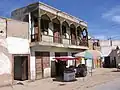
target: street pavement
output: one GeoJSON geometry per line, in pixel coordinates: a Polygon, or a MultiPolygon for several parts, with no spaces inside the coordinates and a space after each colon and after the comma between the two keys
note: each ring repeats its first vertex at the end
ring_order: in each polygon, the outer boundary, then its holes
{"type": "Polygon", "coordinates": [[[120,78],[118,79],[116,79],[109,82],[104,83],[100,85],[98,85],[94,87],[89,89],[90,90],[120,90],[120,78]]]}
{"type": "MultiPolygon", "coordinates": [[[[77,78],[77,80],[73,82],[68,82],[54,81],[53,78],[48,78],[40,80],[36,80],[36,81],[32,82],[28,81],[30,82],[25,81],[27,82],[21,82],[24,84],[20,84],[14,85],[10,87],[6,87],[0,88],[0,90],[41,90],[39,89],[44,90],[95,90],[101,88],[99,85],[106,84],[104,83],[110,82],[117,79],[118,78],[120,78],[120,72],[116,72],[116,69],[99,68],[95,69],[93,71],[92,77],[90,73],[86,76],[88,77],[82,78],[77,78]]],[[[116,89],[112,89],[110,90],[115,90],[116,89]]],[[[118,81],[120,81],[119,79],[118,81]]],[[[104,90],[103,88],[102,90],[104,90]]],[[[107,90],[106,88],[105,90],[107,90]]],[[[111,89],[107,89],[109,90],[111,89]]]]}

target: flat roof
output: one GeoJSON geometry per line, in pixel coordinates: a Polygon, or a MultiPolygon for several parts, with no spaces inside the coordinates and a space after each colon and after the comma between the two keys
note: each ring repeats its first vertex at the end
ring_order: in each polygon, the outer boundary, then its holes
{"type": "Polygon", "coordinates": [[[37,2],[32,3],[20,8],[18,8],[12,11],[13,12],[21,9],[31,5],[36,5],[34,4],[38,5],[37,4],[39,5],[40,4],[50,8],[54,10],[62,13],[69,16],[74,19],[79,20],[77,21],[84,22],[86,24],[88,23],[83,20],[72,15],[60,10],[49,5],[39,1],[37,2]]]}

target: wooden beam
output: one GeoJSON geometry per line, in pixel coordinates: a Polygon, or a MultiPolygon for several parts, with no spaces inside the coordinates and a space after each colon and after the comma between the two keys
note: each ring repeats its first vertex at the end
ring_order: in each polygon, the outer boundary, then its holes
{"type": "Polygon", "coordinates": [[[76,40],[76,46],[77,44],[78,37],[77,34],[77,28],[75,28],[75,32],[76,40]]]}
{"type": "Polygon", "coordinates": [[[60,43],[63,43],[63,39],[62,32],[62,23],[60,23],[60,43]]]}

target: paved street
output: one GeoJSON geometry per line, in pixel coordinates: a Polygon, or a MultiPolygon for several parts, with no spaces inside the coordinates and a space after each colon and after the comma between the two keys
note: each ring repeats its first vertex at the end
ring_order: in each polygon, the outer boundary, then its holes
{"type": "MultiPolygon", "coordinates": [[[[118,78],[120,78],[120,72],[115,72],[116,69],[111,69],[99,68],[94,70],[93,69],[93,74],[91,77],[89,73],[88,76],[84,78],[77,78],[77,81],[71,82],[67,82],[53,81],[53,78],[48,78],[40,80],[39,80],[32,82],[23,82],[23,86],[22,84],[15,85],[12,87],[6,87],[0,88],[0,90],[40,90],[38,89],[47,90],[94,90],[92,89],[96,90],[96,89],[98,90],[102,87],[98,85],[101,85],[108,82],[115,80],[118,78]]],[[[110,85],[106,85],[105,87],[106,87],[110,85]]],[[[115,83],[112,84],[115,85],[115,83]]],[[[112,90],[114,90],[113,88],[112,90]]]]}
{"type": "Polygon", "coordinates": [[[94,87],[89,90],[120,90],[120,78],[118,79],[116,79],[109,82],[105,83],[102,84],[94,87]]]}

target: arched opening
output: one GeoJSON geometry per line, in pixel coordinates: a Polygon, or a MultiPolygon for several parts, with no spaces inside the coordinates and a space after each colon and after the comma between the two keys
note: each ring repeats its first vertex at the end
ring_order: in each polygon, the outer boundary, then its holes
{"type": "Polygon", "coordinates": [[[42,34],[47,35],[49,34],[48,30],[50,21],[50,19],[48,15],[45,14],[41,16],[41,30],[42,34]]]}
{"type": "Polygon", "coordinates": [[[63,38],[68,39],[69,39],[69,32],[68,27],[69,29],[69,25],[65,20],[62,24],[62,34],[63,38]]]}
{"type": "Polygon", "coordinates": [[[38,17],[36,15],[37,11],[35,11],[31,13],[31,42],[38,41],[40,40],[39,33],[38,19],[38,17]]]}
{"type": "Polygon", "coordinates": [[[71,44],[76,45],[76,28],[74,24],[71,24],[70,27],[70,32],[71,40],[71,44]]]}
{"type": "Polygon", "coordinates": [[[77,29],[77,34],[78,42],[77,40],[78,44],[79,46],[81,42],[81,38],[82,30],[80,26],[78,26],[77,29]]]}
{"type": "Polygon", "coordinates": [[[60,32],[60,21],[56,18],[52,20],[53,24],[53,39],[55,43],[61,43],[60,32]]]}

